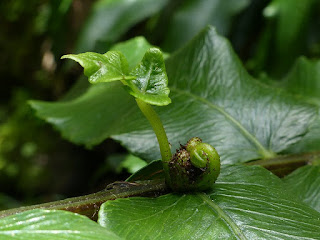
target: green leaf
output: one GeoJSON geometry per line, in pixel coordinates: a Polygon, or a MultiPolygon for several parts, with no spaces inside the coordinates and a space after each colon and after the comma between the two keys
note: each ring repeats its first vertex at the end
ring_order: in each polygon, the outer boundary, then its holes
{"type": "Polygon", "coordinates": [[[169,194],[154,199],[137,197],[106,202],[101,206],[98,223],[126,239],[304,239],[319,239],[320,225],[320,213],[299,201],[285,189],[280,179],[261,167],[229,166],[222,170],[213,190],[207,193],[183,194],[169,194]]]}
{"type": "Polygon", "coordinates": [[[79,63],[84,69],[84,74],[89,78],[89,82],[93,84],[98,83],[104,82],[108,82],[120,80],[131,80],[135,78],[132,76],[127,76],[129,69],[127,61],[125,57],[119,52],[113,51],[109,51],[104,54],[90,52],[74,55],[76,54],[64,55],[62,59],[68,58],[73,60],[79,63]]]}
{"type": "MultiPolygon", "coordinates": [[[[184,144],[192,137],[196,136],[215,147],[221,157],[222,163],[233,163],[262,158],[268,158],[276,153],[287,152],[293,144],[300,142],[303,136],[308,133],[308,128],[318,115],[318,107],[307,104],[303,99],[298,99],[277,88],[264,85],[252,78],[245,70],[229,44],[223,37],[219,36],[211,26],[203,31],[185,47],[171,56],[166,62],[167,71],[171,93],[172,104],[165,107],[155,109],[164,123],[172,149],[178,148],[179,143],[184,144]]],[[[137,118],[135,131],[112,136],[114,139],[118,140],[134,153],[145,159],[159,159],[157,142],[154,137],[152,142],[152,132],[145,129],[149,126],[144,121],[137,118]]],[[[315,137],[319,139],[320,135],[315,137]]]]}
{"type": "MultiPolygon", "coordinates": [[[[103,141],[103,140],[116,133],[119,134],[119,130],[126,133],[128,128],[127,123],[128,116],[132,115],[136,112],[140,112],[133,98],[122,88],[122,84],[115,82],[111,82],[106,84],[101,84],[91,85],[85,91],[80,86],[80,92],[84,94],[79,95],[77,89],[74,94],[63,102],[28,101],[32,108],[36,110],[37,116],[45,119],[61,132],[63,137],[75,143],[81,144],[85,144],[90,147],[103,141]],[[70,110],[73,113],[70,115],[70,110]]],[[[119,50],[129,59],[134,59],[133,63],[136,65],[141,61],[149,45],[143,40],[134,39],[122,44],[118,44],[114,46],[114,50],[119,50]],[[135,50],[134,52],[126,46],[131,45],[135,50]]]]}
{"type": "MultiPolygon", "coordinates": [[[[279,81],[269,81],[269,83],[279,87],[281,87],[295,95],[296,97],[316,106],[320,107],[320,60],[310,60],[304,57],[300,57],[296,62],[288,74],[283,80],[279,81]]],[[[309,127],[309,130],[305,136],[303,136],[302,140],[288,149],[288,151],[294,153],[312,151],[318,151],[320,144],[320,111],[318,115],[309,127]]]]}
{"type": "Polygon", "coordinates": [[[170,52],[179,48],[187,42],[198,33],[198,32],[209,24],[215,26],[220,34],[225,35],[229,34],[231,27],[233,18],[249,5],[250,0],[189,0],[183,2],[175,12],[170,22],[164,42],[163,48],[170,52]]]}
{"type": "Polygon", "coordinates": [[[162,160],[155,160],[151,162],[146,166],[142,168],[130,176],[126,181],[132,182],[136,181],[147,180],[160,179],[164,179],[165,177],[163,170],[163,167],[162,160]]]}
{"type": "Polygon", "coordinates": [[[121,52],[126,58],[128,62],[129,66],[129,71],[130,71],[140,63],[144,56],[144,55],[147,51],[148,50],[153,47],[144,37],[136,37],[127,41],[116,44],[110,49],[112,50],[121,52]]]}
{"type": "Polygon", "coordinates": [[[302,97],[307,100],[312,104],[320,106],[320,60],[310,60],[304,57],[300,57],[295,64],[289,73],[282,82],[281,85],[283,87],[287,90],[294,94],[302,97]]]}
{"type": "Polygon", "coordinates": [[[127,83],[129,87],[127,89],[129,93],[135,97],[153,105],[157,105],[161,106],[171,104],[171,100],[168,96],[170,91],[168,87],[168,80],[162,53],[159,49],[155,48],[150,48],[145,54],[140,64],[134,69],[130,73],[130,75],[136,76],[136,79],[127,83]]]}
{"type": "Polygon", "coordinates": [[[90,15],[85,23],[77,43],[76,51],[77,53],[91,51],[105,51],[131,27],[141,21],[161,10],[169,0],[156,0],[158,1],[150,0],[98,0],[93,6],[90,15]]]}
{"type": "MultiPolygon", "coordinates": [[[[173,150],[179,147],[179,143],[184,144],[192,137],[196,136],[215,147],[220,155],[223,164],[241,162],[256,159],[269,157],[277,153],[295,151],[289,147],[301,142],[303,137],[308,131],[311,124],[318,115],[318,107],[305,103],[305,99],[298,99],[280,89],[264,85],[252,78],[245,70],[226,39],[218,35],[212,27],[208,27],[203,31],[186,46],[166,60],[166,64],[172,104],[159,108],[155,108],[163,122],[173,150]]],[[[147,160],[160,159],[159,147],[155,136],[149,124],[134,104],[134,100],[129,98],[115,85],[108,87],[103,86],[88,92],[70,102],[59,103],[31,102],[32,107],[36,110],[38,116],[53,124],[61,131],[64,136],[73,141],[91,146],[100,142],[107,137],[111,137],[119,141],[135,155],[147,160]]],[[[320,135],[315,135],[314,140],[320,139],[320,135]]]]}
{"type": "Polygon", "coordinates": [[[62,134],[62,136],[72,142],[80,144],[85,144],[90,147],[101,142],[111,135],[121,132],[127,132],[127,118],[136,111],[139,111],[133,98],[122,88],[122,84],[118,82],[111,82],[93,85],[82,95],[70,101],[60,102],[28,101],[32,108],[36,110],[36,114],[41,118],[43,118],[57,128],[62,134]]]}
{"type": "Polygon", "coordinates": [[[108,239],[113,240],[118,240],[122,239],[113,233],[97,224],[93,221],[83,216],[65,211],[51,210],[52,211],[44,210],[32,210],[0,219],[0,239],[3,240],[17,239],[24,240],[55,240],[59,239],[78,240],[103,240],[108,239]]]}
{"type": "Polygon", "coordinates": [[[284,178],[283,180],[288,189],[300,199],[308,205],[313,208],[320,212],[320,166],[305,166],[298,169],[289,175],[284,178]]]}
{"type": "Polygon", "coordinates": [[[128,154],[121,163],[120,166],[120,170],[125,169],[130,173],[134,173],[138,171],[147,165],[145,161],[133,155],[129,154],[128,154]]]}
{"type": "MultiPolygon", "coordinates": [[[[144,56],[140,64],[130,72],[128,77],[129,67],[126,58],[123,54],[117,51],[109,51],[104,54],[93,53],[89,52],[76,55],[72,54],[63,56],[62,58],[68,58],[77,61],[84,69],[84,74],[89,78],[89,82],[93,84],[97,83],[121,80],[128,86],[127,89],[131,95],[153,105],[160,105],[160,106],[168,104],[172,102],[168,96],[170,91],[168,87],[168,79],[166,73],[162,52],[156,48],[151,48],[145,52],[144,56]],[[134,80],[132,81],[126,81],[128,80],[134,80]]],[[[133,56],[138,58],[146,44],[145,44],[135,53],[129,52],[127,46],[116,46],[116,48],[124,49],[127,54],[132,58],[133,56]]],[[[130,46],[137,44],[135,43],[129,43],[130,46]]],[[[135,64],[136,60],[133,61],[135,64]]]]}

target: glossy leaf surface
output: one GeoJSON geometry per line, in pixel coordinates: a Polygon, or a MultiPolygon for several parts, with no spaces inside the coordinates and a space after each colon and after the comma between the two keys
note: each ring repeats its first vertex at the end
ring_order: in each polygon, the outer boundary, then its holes
{"type": "Polygon", "coordinates": [[[137,78],[132,81],[128,82],[129,89],[127,88],[128,92],[136,98],[143,100],[143,101],[153,105],[167,105],[172,102],[168,96],[170,91],[168,87],[168,80],[162,53],[159,49],[155,48],[150,48],[145,54],[140,64],[129,73],[137,78]]]}
{"type": "Polygon", "coordinates": [[[84,69],[84,73],[88,78],[90,83],[95,84],[95,83],[108,82],[120,80],[131,80],[135,78],[132,76],[127,76],[129,69],[127,61],[123,54],[119,52],[114,51],[110,51],[104,54],[101,54],[90,52],[76,55],[72,54],[61,57],[64,59],[66,58],[71,59],[79,63],[84,69]]]}
{"type": "MultiPolygon", "coordinates": [[[[309,103],[320,107],[320,61],[315,60],[311,60],[304,57],[300,57],[292,68],[288,75],[277,85],[279,85],[299,98],[304,100],[309,103]]],[[[319,138],[320,134],[320,111],[318,115],[310,126],[308,132],[299,143],[293,145],[289,151],[296,152],[317,151],[319,150],[320,140],[319,138]]]]}
{"type": "Polygon", "coordinates": [[[137,197],[106,202],[102,207],[99,213],[99,223],[125,239],[256,239],[319,239],[320,223],[320,213],[295,199],[285,188],[280,179],[276,177],[266,170],[259,167],[231,166],[223,169],[212,191],[207,193],[183,194],[171,194],[162,196],[155,199],[137,197]]]}
{"type": "Polygon", "coordinates": [[[110,49],[112,50],[121,52],[126,58],[129,65],[129,69],[130,71],[139,64],[143,57],[146,51],[153,47],[144,37],[136,37],[127,41],[116,44],[110,49]]]}
{"type": "Polygon", "coordinates": [[[300,199],[308,205],[320,212],[320,166],[306,166],[301,168],[300,168],[295,171],[286,177],[284,178],[284,182],[288,189],[300,199]]]}
{"type": "MultiPolygon", "coordinates": [[[[220,155],[222,163],[244,162],[251,159],[266,158],[274,154],[288,150],[290,146],[300,141],[303,135],[307,133],[308,127],[316,117],[318,113],[318,107],[306,104],[303,100],[297,99],[278,89],[261,84],[254,79],[246,72],[227,41],[216,33],[214,29],[210,27],[206,29],[185,47],[171,56],[166,62],[169,85],[171,93],[172,104],[165,107],[156,109],[164,123],[172,149],[176,149],[179,143],[183,143],[195,136],[201,137],[203,141],[208,143],[215,147],[220,155]]],[[[137,124],[134,132],[112,137],[119,140],[133,152],[147,159],[155,159],[159,158],[156,141],[150,141],[152,132],[147,131],[141,120],[141,124],[137,124]]]]}
{"type": "MultiPolygon", "coordinates": [[[[59,130],[66,139],[75,143],[91,146],[99,143],[110,136],[120,131],[125,128],[128,116],[131,114],[133,109],[139,111],[135,105],[134,99],[122,88],[122,84],[118,82],[113,82],[109,83],[103,83],[91,86],[84,94],[77,98],[70,101],[53,103],[40,101],[31,101],[29,102],[33,109],[37,110],[37,115],[41,117],[45,117],[46,121],[52,124],[59,130]]],[[[122,132],[127,132],[124,129],[122,132]]]]}
{"type": "MultiPolygon", "coordinates": [[[[245,70],[226,39],[218,35],[212,27],[208,27],[195,38],[185,47],[167,59],[166,64],[172,104],[156,109],[164,123],[172,149],[178,148],[180,143],[184,143],[192,137],[197,136],[217,149],[223,163],[243,162],[253,159],[270,157],[276,153],[288,151],[293,144],[299,143],[318,114],[318,107],[308,104],[302,99],[298,99],[281,90],[261,84],[251,77],[245,70]]],[[[148,160],[159,159],[160,155],[156,138],[149,125],[130,98],[126,97],[124,93],[114,85],[107,90],[114,93],[111,100],[108,91],[104,94],[102,89],[96,89],[98,95],[92,90],[72,102],[56,103],[32,102],[32,106],[36,109],[39,116],[52,123],[70,140],[88,145],[96,144],[109,136],[119,141],[136,155],[148,160]],[[90,132],[87,126],[95,126],[90,132]],[[119,121],[113,122],[121,118],[121,127],[119,121]]],[[[319,139],[319,135],[314,138],[319,139]]]]}
{"type": "Polygon", "coordinates": [[[113,233],[97,224],[86,217],[68,212],[64,211],[33,210],[0,219],[0,240],[18,240],[57,240],[61,239],[76,240],[103,240],[107,239],[114,240],[120,240],[120,238],[113,233]]]}

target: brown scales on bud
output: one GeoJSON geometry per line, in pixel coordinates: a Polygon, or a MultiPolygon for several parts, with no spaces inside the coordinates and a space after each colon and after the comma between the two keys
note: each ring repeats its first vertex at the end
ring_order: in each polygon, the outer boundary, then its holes
{"type": "Polygon", "coordinates": [[[214,148],[208,144],[202,142],[201,138],[191,138],[186,145],[180,145],[180,147],[172,157],[171,161],[168,163],[169,169],[170,181],[167,181],[170,187],[175,191],[183,192],[188,191],[195,191],[206,190],[212,187],[212,186],[220,172],[220,160],[219,156],[214,148]]]}

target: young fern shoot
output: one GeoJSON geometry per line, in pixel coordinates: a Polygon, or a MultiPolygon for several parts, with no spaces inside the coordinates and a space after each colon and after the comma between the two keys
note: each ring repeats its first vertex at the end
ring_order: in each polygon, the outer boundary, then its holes
{"type": "Polygon", "coordinates": [[[110,51],[104,54],[89,52],[75,55],[75,54],[66,55],[62,57],[72,59],[79,63],[84,69],[84,74],[87,76],[90,83],[95,84],[104,82],[121,81],[128,92],[135,97],[138,106],[151,125],[156,135],[159,144],[166,181],[169,187],[175,191],[190,191],[205,190],[211,187],[218,175],[220,170],[220,158],[214,148],[207,144],[202,143],[194,148],[189,146],[184,149],[188,154],[183,155],[188,157],[181,162],[180,155],[176,153],[172,158],[170,146],[167,136],[160,118],[151,105],[164,106],[172,103],[169,97],[168,78],[166,72],[165,65],[162,53],[158,48],[151,48],[145,52],[142,59],[138,65],[130,69],[126,58],[120,51],[110,51]]]}

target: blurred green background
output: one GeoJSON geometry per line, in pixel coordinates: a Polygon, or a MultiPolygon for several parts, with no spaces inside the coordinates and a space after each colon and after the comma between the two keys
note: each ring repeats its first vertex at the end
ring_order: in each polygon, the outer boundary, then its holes
{"type": "Polygon", "coordinates": [[[109,139],[92,149],[86,149],[82,146],[77,146],[64,140],[51,126],[36,118],[26,101],[30,99],[37,99],[49,101],[61,101],[86,88],[89,83],[82,77],[82,69],[78,65],[59,60],[63,54],[91,51],[104,53],[115,43],[137,36],[143,36],[152,44],[158,46],[164,51],[170,54],[181,47],[204,27],[209,24],[215,26],[219,33],[227,37],[250,73],[255,76],[269,76],[261,79],[280,78],[285,76],[298,56],[304,55],[310,58],[318,58],[320,54],[320,0],[291,1],[285,0],[156,0],[13,0],[1,0],[0,5],[0,192],[0,209],[53,200],[84,194],[99,190],[107,184],[116,180],[123,180],[136,170],[143,166],[144,162],[130,155],[116,142],[109,139]]]}

